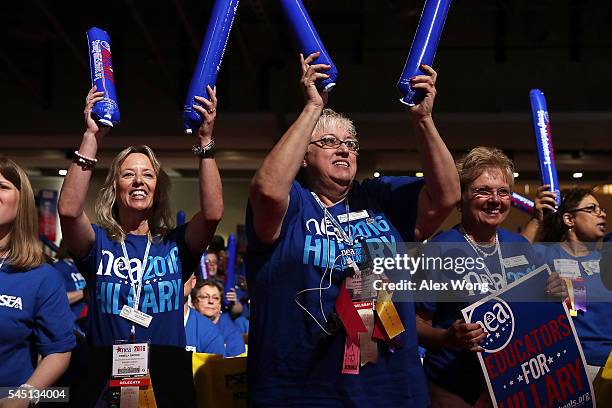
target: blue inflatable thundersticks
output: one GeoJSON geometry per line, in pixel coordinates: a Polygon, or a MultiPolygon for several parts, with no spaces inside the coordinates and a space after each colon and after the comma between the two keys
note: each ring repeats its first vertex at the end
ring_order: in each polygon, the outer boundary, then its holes
{"type": "Polygon", "coordinates": [[[427,0],[424,6],[423,10],[403,71],[397,84],[397,88],[402,96],[400,102],[408,106],[413,106],[418,104],[424,97],[423,93],[412,90],[410,83],[410,79],[415,76],[425,74],[420,68],[421,64],[432,66],[451,0],[427,0]]]}
{"type": "Polygon", "coordinates": [[[318,89],[328,92],[335,86],[338,75],[338,71],[322,42],[301,0],[280,0],[281,6],[296,40],[299,44],[300,51],[304,56],[304,58],[313,53],[320,52],[320,56],[316,60],[316,64],[326,64],[332,67],[324,73],[329,74],[329,78],[322,80],[318,80],[316,85],[318,89]]]}
{"type": "Polygon", "coordinates": [[[560,190],[555,162],[549,118],[545,96],[539,89],[532,89],[530,92],[530,98],[532,115],[532,119],[536,142],[542,184],[550,185],[550,191],[557,193],[556,201],[558,206],[560,203],[560,190]]]}
{"type": "Polygon", "coordinates": [[[220,67],[235,15],[239,4],[239,0],[215,0],[208,26],[194,72],[190,83],[185,101],[183,117],[183,126],[185,134],[191,134],[197,131],[202,122],[202,117],[194,110],[192,105],[197,103],[193,97],[200,96],[210,99],[206,89],[208,84],[212,89],[215,86],[220,67]]]}
{"type": "Polygon", "coordinates": [[[180,226],[186,223],[186,215],[184,211],[183,210],[179,210],[176,215],[176,225],[179,226],[180,226]]]}
{"type": "Polygon", "coordinates": [[[235,274],[234,270],[235,268],[237,247],[236,238],[234,234],[230,234],[228,238],[227,252],[226,275],[224,289],[224,300],[226,307],[230,307],[230,303],[227,299],[227,292],[235,288],[235,274]]]}
{"type": "Polygon", "coordinates": [[[516,208],[530,215],[532,215],[534,211],[534,202],[531,200],[517,193],[513,192],[511,198],[511,203],[512,207],[516,208]]]}
{"type": "Polygon", "coordinates": [[[120,122],[120,114],[118,105],[114,79],[114,73],[111,56],[110,39],[107,32],[95,27],[93,27],[86,32],[89,50],[90,69],[92,86],[96,84],[97,92],[104,92],[104,99],[96,103],[93,107],[92,112],[95,118],[101,123],[107,126],[113,126],[120,122]]]}

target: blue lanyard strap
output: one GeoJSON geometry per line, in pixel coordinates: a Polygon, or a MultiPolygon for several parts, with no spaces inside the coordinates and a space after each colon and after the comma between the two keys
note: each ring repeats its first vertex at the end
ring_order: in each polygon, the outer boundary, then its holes
{"type": "Polygon", "coordinates": [[[354,245],[354,241],[353,241],[350,228],[349,209],[348,199],[346,198],[344,199],[345,203],[347,224],[348,226],[348,236],[339,223],[331,214],[327,208],[322,202],[319,197],[315,193],[311,191],[312,195],[324,213],[324,217],[327,230],[327,222],[329,221],[334,227],[338,231],[337,234],[339,234],[342,240],[349,245],[352,246],[354,245]]]}

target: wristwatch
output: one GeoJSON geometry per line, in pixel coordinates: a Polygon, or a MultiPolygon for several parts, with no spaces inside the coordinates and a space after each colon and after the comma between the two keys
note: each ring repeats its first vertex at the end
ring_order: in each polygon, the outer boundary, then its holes
{"type": "Polygon", "coordinates": [[[208,144],[204,146],[194,145],[192,148],[192,153],[202,159],[208,158],[212,158],[214,157],[216,152],[214,140],[211,140],[208,144]]]}

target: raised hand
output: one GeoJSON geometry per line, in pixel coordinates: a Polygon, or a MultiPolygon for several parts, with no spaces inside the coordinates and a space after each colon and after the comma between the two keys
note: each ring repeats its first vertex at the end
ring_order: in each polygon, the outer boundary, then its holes
{"type": "Polygon", "coordinates": [[[432,115],[433,104],[437,92],[435,86],[437,78],[437,73],[430,66],[422,64],[421,69],[428,75],[419,75],[410,79],[410,84],[413,90],[421,90],[425,96],[423,100],[418,104],[408,108],[409,112],[417,119],[426,117],[432,115]]]}
{"type": "Polygon", "coordinates": [[[95,136],[99,140],[104,136],[110,131],[110,127],[101,124],[95,120],[92,116],[92,110],[94,105],[99,101],[103,100],[104,92],[96,92],[96,86],[94,85],[89,91],[86,97],[85,104],[84,113],[84,117],[86,129],[85,133],[90,133],[95,136]]]}
{"type": "Polygon", "coordinates": [[[323,108],[327,103],[328,96],[327,92],[319,91],[314,83],[319,79],[324,79],[329,78],[329,75],[322,71],[328,71],[332,66],[325,64],[311,64],[320,54],[320,52],[316,52],[308,55],[305,60],[303,54],[300,54],[300,61],[302,72],[300,81],[306,104],[311,104],[323,108]]]}

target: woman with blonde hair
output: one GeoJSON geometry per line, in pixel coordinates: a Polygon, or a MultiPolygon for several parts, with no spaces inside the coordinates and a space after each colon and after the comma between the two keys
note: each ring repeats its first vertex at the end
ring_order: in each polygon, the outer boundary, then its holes
{"type": "MultiPolygon", "coordinates": [[[[56,271],[45,263],[41,245],[38,239],[38,223],[33,191],[25,172],[14,161],[0,156],[0,387],[20,388],[29,391],[53,385],[67,368],[75,341],[72,331],[72,319],[63,284],[56,271]],[[43,359],[37,362],[39,354],[43,359]]],[[[26,406],[35,400],[21,401],[26,406]]],[[[0,398],[7,396],[0,393],[0,398]]]]}
{"type": "MultiPolygon", "coordinates": [[[[461,310],[490,293],[496,292],[524,276],[536,267],[535,256],[528,241],[520,235],[500,228],[510,209],[514,169],[512,161],[499,149],[481,146],[474,148],[456,163],[461,185],[461,199],[458,205],[461,216],[461,222],[451,229],[434,236],[425,249],[425,257],[446,259],[446,257],[472,259],[474,267],[461,273],[457,270],[425,270],[426,279],[453,280],[462,280],[469,284],[486,285],[488,291],[471,291],[464,293],[453,293],[443,298],[432,295],[417,304],[417,331],[421,345],[427,348],[424,367],[429,383],[432,408],[437,407],[467,408],[475,405],[477,401],[488,402],[484,378],[475,353],[484,350],[480,345],[488,335],[478,323],[466,323],[462,317],[461,310]]],[[[564,288],[558,276],[554,275],[546,281],[541,282],[543,295],[545,291],[562,297],[564,288]]]]}
{"type": "Polygon", "coordinates": [[[103,95],[93,87],[86,98],[85,117],[86,128],[78,151],[65,179],[59,201],[59,209],[64,239],[81,272],[85,276],[91,301],[88,316],[88,339],[91,347],[89,363],[99,369],[90,371],[86,386],[76,397],[85,406],[90,406],[97,398],[111,373],[111,347],[117,342],[150,343],[149,368],[157,402],[161,406],[185,406],[193,404],[193,389],[190,354],[185,353],[185,333],[183,325],[183,284],[191,275],[202,253],[212,238],[223,211],[220,176],[214,159],[214,143],[212,134],[216,113],[216,91],[209,88],[210,100],[195,97],[204,107],[194,107],[204,119],[197,135],[198,141],[192,150],[199,160],[199,185],[200,211],[187,223],[174,229],[170,210],[169,179],[149,146],[131,146],[120,152],[113,161],[96,203],[97,225],[91,223],[84,209],[88,187],[99,144],[108,131],[91,117],[91,108],[103,95]]]}

